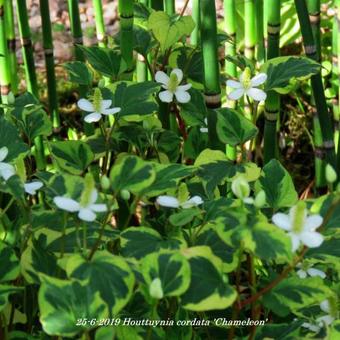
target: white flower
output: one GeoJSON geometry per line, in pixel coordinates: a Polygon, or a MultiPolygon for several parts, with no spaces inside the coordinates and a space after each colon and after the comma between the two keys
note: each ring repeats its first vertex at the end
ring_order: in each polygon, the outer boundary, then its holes
{"type": "Polygon", "coordinates": [[[172,208],[177,208],[182,207],[180,208],[186,209],[203,204],[203,201],[201,197],[196,195],[186,201],[181,203],[176,197],[165,195],[160,195],[156,200],[157,203],[161,206],[172,208]]]}
{"type": "Polygon", "coordinates": [[[323,222],[323,218],[319,215],[315,215],[307,216],[307,211],[305,203],[303,201],[299,201],[297,205],[294,206],[290,209],[289,214],[277,213],[273,215],[272,220],[275,225],[284,230],[288,232],[288,234],[291,238],[292,244],[292,251],[295,252],[299,247],[301,243],[308,247],[313,248],[319,247],[322,243],[324,239],[322,235],[315,231],[323,222]]]}
{"type": "Polygon", "coordinates": [[[187,91],[191,88],[191,84],[180,85],[183,78],[183,74],[182,70],[178,69],[173,69],[169,77],[166,73],[162,71],[158,71],[155,76],[156,82],[161,83],[163,88],[166,90],[159,93],[159,97],[162,102],[171,103],[173,100],[174,95],[179,103],[187,103],[190,101],[191,97],[187,91]]]}
{"type": "Polygon", "coordinates": [[[25,192],[31,195],[35,195],[37,190],[39,190],[43,185],[44,184],[40,181],[35,181],[31,182],[28,182],[24,184],[24,186],[25,192]]]}
{"type": "Polygon", "coordinates": [[[204,120],[204,122],[206,126],[207,127],[202,127],[200,128],[200,132],[204,133],[208,133],[208,121],[206,117],[204,120]]]}
{"type": "Polygon", "coordinates": [[[267,75],[264,73],[260,73],[251,79],[251,73],[249,68],[246,68],[239,78],[239,81],[232,80],[228,80],[226,85],[236,90],[231,92],[227,97],[232,100],[239,100],[242,96],[246,95],[252,98],[256,101],[261,101],[265,100],[267,96],[265,92],[257,87],[262,84],[267,80],[267,75]]]}
{"type": "Polygon", "coordinates": [[[121,111],[121,108],[117,107],[111,108],[110,107],[112,103],[112,100],[100,100],[98,106],[86,99],[80,99],[77,104],[79,108],[83,110],[83,111],[90,112],[90,114],[89,114],[84,118],[85,122],[90,123],[99,121],[102,117],[102,115],[112,115],[117,113],[121,111]]]}
{"type": "Polygon", "coordinates": [[[61,209],[70,212],[78,212],[78,217],[82,220],[90,222],[94,221],[96,218],[96,213],[105,212],[107,211],[107,206],[104,204],[95,204],[98,197],[98,193],[96,189],[93,189],[90,196],[89,201],[85,204],[80,203],[70,198],[65,197],[61,196],[56,196],[54,199],[54,203],[61,209]]]}
{"type": "Polygon", "coordinates": [[[6,158],[8,154],[8,148],[6,147],[2,147],[0,150],[0,177],[1,177],[6,181],[12,176],[15,174],[15,169],[11,164],[4,162],[3,162],[6,158]]]}
{"type": "Polygon", "coordinates": [[[302,279],[306,278],[308,275],[312,277],[318,276],[324,279],[326,276],[326,275],[323,271],[311,267],[305,268],[304,267],[300,262],[297,266],[299,268],[301,268],[297,271],[297,275],[302,279]]]}

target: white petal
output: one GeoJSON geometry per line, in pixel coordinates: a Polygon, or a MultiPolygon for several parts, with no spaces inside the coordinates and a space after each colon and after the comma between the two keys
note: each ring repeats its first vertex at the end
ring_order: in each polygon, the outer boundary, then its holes
{"type": "Polygon", "coordinates": [[[190,208],[194,206],[197,206],[203,204],[203,201],[201,197],[196,195],[197,196],[194,196],[185,202],[181,204],[181,207],[185,209],[190,208]]]}
{"type": "Polygon", "coordinates": [[[323,242],[324,238],[323,237],[320,233],[316,232],[309,232],[305,231],[307,232],[303,232],[300,234],[300,238],[302,242],[302,243],[308,247],[312,248],[316,248],[320,246],[323,242]]]}
{"type": "Polygon", "coordinates": [[[92,211],[100,213],[101,212],[106,212],[107,210],[107,206],[104,204],[93,204],[89,206],[89,210],[90,208],[92,211]]]}
{"type": "Polygon", "coordinates": [[[63,210],[69,211],[70,212],[74,212],[79,211],[80,207],[79,203],[73,199],[61,196],[55,196],[53,200],[57,207],[63,210]]]}
{"type": "Polygon", "coordinates": [[[78,215],[79,219],[83,220],[84,221],[91,222],[95,220],[96,219],[96,215],[91,209],[85,208],[81,208],[79,211],[78,215]]]}
{"type": "Polygon", "coordinates": [[[15,175],[15,172],[14,168],[6,168],[8,169],[4,169],[0,171],[0,174],[6,182],[8,179],[14,175],[15,175]]]}
{"type": "Polygon", "coordinates": [[[251,197],[247,197],[243,199],[243,202],[247,204],[252,204],[250,205],[254,204],[254,199],[251,197]]]}
{"type": "Polygon", "coordinates": [[[235,89],[239,89],[243,87],[241,83],[237,81],[233,80],[227,80],[226,84],[227,86],[235,89]]]}
{"type": "Polygon", "coordinates": [[[89,100],[85,99],[80,99],[77,104],[80,109],[84,111],[90,112],[94,112],[95,110],[93,105],[89,100]]]}
{"type": "Polygon", "coordinates": [[[303,279],[307,277],[307,272],[301,269],[296,272],[296,273],[299,277],[299,278],[303,279]]]}
{"type": "Polygon", "coordinates": [[[168,84],[170,80],[169,76],[164,72],[163,71],[159,71],[155,74],[155,78],[156,82],[166,85],[168,85],[168,84]]]}
{"type": "Polygon", "coordinates": [[[164,195],[160,195],[156,200],[157,203],[161,206],[172,208],[178,208],[180,205],[178,200],[176,197],[164,195]]]}
{"type": "Polygon", "coordinates": [[[208,133],[208,128],[206,127],[202,127],[204,128],[200,128],[200,132],[204,133],[208,133]]]}
{"type": "Polygon", "coordinates": [[[176,74],[178,82],[178,83],[182,83],[181,82],[183,78],[183,74],[182,70],[181,70],[177,68],[176,68],[172,70],[171,74],[176,74]]]}
{"type": "Polygon", "coordinates": [[[277,213],[272,216],[272,220],[275,225],[284,230],[289,231],[292,229],[291,221],[289,216],[286,214],[281,213],[277,213]]]}
{"type": "Polygon", "coordinates": [[[293,233],[288,233],[288,234],[291,238],[292,248],[292,252],[295,252],[299,247],[301,242],[299,236],[293,233]]]}
{"type": "Polygon", "coordinates": [[[319,215],[311,215],[305,219],[304,228],[305,231],[313,231],[318,228],[322,224],[323,220],[323,218],[319,215]]]}
{"type": "Polygon", "coordinates": [[[320,328],[316,325],[314,325],[310,323],[303,323],[301,326],[310,330],[313,332],[317,332],[316,333],[320,331],[320,328]]]}
{"type": "Polygon", "coordinates": [[[121,111],[121,108],[116,107],[114,108],[106,109],[102,111],[103,116],[104,115],[108,115],[115,114],[121,111]]]}
{"type": "Polygon", "coordinates": [[[85,122],[90,123],[99,121],[101,118],[101,114],[96,112],[94,112],[88,115],[84,118],[85,122]]]}
{"type": "Polygon", "coordinates": [[[320,328],[321,326],[322,328],[323,324],[324,324],[328,326],[329,325],[335,320],[335,318],[329,315],[325,315],[325,316],[320,317],[315,320],[319,323],[320,328]]]}
{"type": "Polygon", "coordinates": [[[159,97],[162,102],[164,102],[168,103],[172,102],[173,98],[173,93],[167,90],[165,91],[163,91],[159,93],[159,97]]]}
{"type": "Polygon", "coordinates": [[[238,89],[237,89],[231,92],[228,96],[229,99],[232,100],[237,100],[241,98],[244,94],[245,92],[244,88],[240,88],[238,89]]]}
{"type": "Polygon", "coordinates": [[[326,275],[323,271],[313,268],[309,268],[307,271],[310,276],[313,277],[318,276],[325,279],[326,275]]]}
{"type": "Polygon", "coordinates": [[[320,303],[320,309],[326,313],[329,313],[330,311],[330,304],[328,299],[325,300],[320,303]]]}
{"type": "Polygon", "coordinates": [[[188,92],[177,89],[175,93],[176,98],[179,103],[188,103],[190,101],[191,97],[189,93],[188,92]]]}
{"type": "Polygon", "coordinates": [[[177,91],[188,91],[192,86],[193,85],[189,83],[187,84],[178,86],[177,89],[177,91]]]}
{"type": "Polygon", "coordinates": [[[39,190],[43,185],[44,184],[40,181],[36,181],[29,183],[25,183],[24,186],[25,192],[31,195],[35,195],[37,190],[39,190]]]}
{"type": "Polygon", "coordinates": [[[267,75],[264,73],[259,73],[259,74],[252,78],[251,81],[251,85],[254,87],[258,86],[264,83],[267,79],[267,75]]]}
{"type": "Polygon", "coordinates": [[[267,95],[263,90],[255,88],[251,88],[246,91],[246,93],[247,95],[252,98],[256,101],[264,101],[266,99],[267,95]]]}
{"type": "Polygon", "coordinates": [[[98,191],[95,189],[93,189],[91,193],[90,199],[90,203],[89,203],[90,205],[96,202],[98,198],[98,191]]]}
{"type": "Polygon", "coordinates": [[[4,146],[4,148],[3,146],[0,150],[0,162],[1,162],[6,159],[6,158],[8,154],[8,148],[4,146]]]}
{"type": "Polygon", "coordinates": [[[101,103],[101,110],[100,110],[101,112],[107,109],[111,106],[112,102],[112,100],[102,100],[101,103]]]}

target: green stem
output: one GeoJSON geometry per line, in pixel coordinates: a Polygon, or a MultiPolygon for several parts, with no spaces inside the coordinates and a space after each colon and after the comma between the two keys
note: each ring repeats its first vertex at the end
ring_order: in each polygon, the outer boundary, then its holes
{"type": "Polygon", "coordinates": [[[176,10],[175,5],[175,0],[164,0],[164,8],[167,14],[171,15],[175,14],[176,10]]]}
{"type": "Polygon", "coordinates": [[[190,40],[192,45],[196,46],[199,44],[200,38],[200,14],[200,0],[193,0],[192,3],[192,17],[195,23],[195,27],[191,35],[190,40]]]}
{"type": "Polygon", "coordinates": [[[103,9],[102,2],[101,0],[93,0],[93,4],[95,17],[96,33],[98,43],[99,47],[106,47],[107,42],[105,28],[103,13],[103,9]]]}
{"type": "Polygon", "coordinates": [[[244,35],[245,33],[245,57],[251,60],[254,60],[255,55],[256,35],[256,17],[255,4],[255,0],[245,0],[244,5],[245,28],[244,35]]]}

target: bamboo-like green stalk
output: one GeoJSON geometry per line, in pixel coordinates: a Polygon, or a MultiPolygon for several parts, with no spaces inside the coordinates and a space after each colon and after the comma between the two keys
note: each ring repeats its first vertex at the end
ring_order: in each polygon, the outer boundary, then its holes
{"type": "MultiPolygon", "coordinates": [[[[313,121],[314,139],[315,161],[315,186],[318,188],[326,187],[325,174],[325,162],[323,161],[324,155],[322,140],[322,136],[317,109],[313,106],[313,121]]],[[[321,63],[321,42],[320,19],[320,0],[308,0],[307,5],[309,13],[309,17],[313,34],[314,39],[317,49],[317,61],[321,63]]],[[[314,106],[315,101],[312,95],[312,102],[314,106]]]]}
{"type": "Polygon", "coordinates": [[[245,32],[244,30],[245,38],[245,55],[247,59],[253,60],[255,56],[256,36],[256,17],[255,4],[255,0],[245,0],[244,4],[245,32]]]}
{"type": "Polygon", "coordinates": [[[164,10],[165,10],[167,14],[172,15],[176,12],[175,4],[175,0],[164,0],[164,10]]]}
{"type": "Polygon", "coordinates": [[[120,44],[122,56],[126,63],[127,64],[126,77],[131,80],[134,68],[133,51],[133,33],[134,11],[134,0],[119,0],[120,27],[120,44]]]}
{"type": "MultiPolygon", "coordinates": [[[[203,55],[204,75],[204,79],[205,99],[207,107],[212,109],[221,107],[221,92],[219,74],[220,74],[218,53],[217,36],[216,9],[214,0],[201,0],[200,30],[201,36],[201,47],[203,55]]],[[[224,149],[225,147],[218,140],[216,132],[216,116],[215,112],[211,110],[208,115],[209,138],[210,146],[213,148],[224,149]]]]}
{"type": "MultiPolygon", "coordinates": [[[[31,33],[29,25],[26,4],[26,0],[17,0],[16,3],[17,14],[17,18],[21,43],[22,47],[22,52],[25,71],[25,75],[27,91],[34,95],[38,100],[39,98],[37,80],[35,66],[34,62],[33,47],[31,37],[31,33]]],[[[46,162],[45,158],[43,141],[42,137],[38,136],[34,141],[36,151],[35,156],[38,170],[44,170],[46,166],[46,162]]]]}
{"type": "Polygon", "coordinates": [[[106,47],[106,36],[104,20],[103,14],[103,10],[102,1],[100,0],[93,0],[93,4],[95,17],[96,33],[98,44],[101,47],[106,47]]]}
{"type": "Polygon", "coordinates": [[[193,46],[197,46],[199,44],[200,34],[199,26],[200,22],[200,0],[193,0],[192,3],[192,17],[195,23],[195,27],[192,33],[191,34],[190,41],[193,46]]]}
{"type": "Polygon", "coordinates": [[[80,18],[79,9],[79,1],[77,0],[68,0],[68,7],[70,23],[71,30],[73,37],[74,51],[74,55],[77,61],[84,61],[85,59],[83,54],[81,50],[76,47],[76,45],[83,45],[83,37],[80,18]]]}
{"type": "MultiPolygon", "coordinates": [[[[333,18],[332,37],[332,75],[333,87],[338,94],[339,89],[338,76],[338,28],[338,4],[336,4],[335,9],[336,12],[333,18]]],[[[337,147],[339,138],[340,120],[339,99],[337,94],[333,101],[333,115],[335,126],[335,132],[334,137],[335,147],[338,149],[335,151],[339,152],[339,149],[337,147]]]]}
{"type": "Polygon", "coordinates": [[[4,0],[0,0],[0,85],[1,99],[3,103],[7,103],[7,97],[11,87],[10,80],[10,65],[8,53],[6,34],[5,10],[4,0]]]}
{"type": "MultiPolygon", "coordinates": [[[[334,141],[334,131],[331,117],[328,111],[320,70],[320,72],[312,76],[311,81],[317,111],[319,115],[319,119],[322,133],[323,143],[326,153],[326,161],[336,169],[336,159],[334,141]]],[[[305,0],[295,0],[295,5],[297,12],[304,44],[306,55],[310,58],[317,61],[318,55],[309,18],[307,6],[305,0]]]]}
{"type": "Polygon", "coordinates": [[[40,6],[40,11],[42,23],[43,47],[44,48],[45,58],[47,77],[48,97],[49,105],[49,110],[51,115],[53,127],[57,129],[60,125],[60,119],[58,109],[58,103],[56,83],[55,70],[54,58],[53,45],[52,30],[51,26],[49,6],[48,0],[39,0],[40,6]]]}
{"type": "MultiPolygon", "coordinates": [[[[280,108],[280,95],[274,91],[269,91],[265,103],[265,116],[264,139],[264,163],[268,163],[271,159],[276,158],[277,150],[277,123],[279,118],[280,108]]],[[[267,52],[267,60],[280,56],[280,24],[281,26],[280,14],[281,0],[266,0],[267,12],[267,45],[268,43],[267,52]]]]}
{"type": "Polygon", "coordinates": [[[13,12],[13,5],[12,0],[5,0],[5,16],[6,34],[8,51],[8,55],[10,67],[11,87],[11,91],[15,96],[18,92],[18,86],[19,82],[18,75],[18,71],[16,53],[16,41],[15,26],[13,12]]]}
{"type": "Polygon", "coordinates": [[[265,54],[264,33],[264,0],[255,0],[256,22],[256,36],[257,34],[256,43],[257,41],[256,48],[256,59],[258,63],[263,63],[265,59],[265,54]]]}
{"type": "Polygon", "coordinates": [[[335,113],[335,124],[337,124],[337,130],[335,136],[335,142],[337,146],[337,162],[336,167],[338,175],[338,180],[340,177],[340,130],[340,87],[339,83],[340,77],[340,0],[336,0],[336,10],[337,32],[337,40],[336,44],[337,50],[337,68],[338,90],[338,105],[339,105],[336,112],[335,113]]]}
{"type": "MultiPolygon", "coordinates": [[[[136,69],[137,81],[140,82],[146,81],[148,78],[148,69],[145,61],[143,56],[142,55],[138,55],[136,63],[136,69]]],[[[148,5],[148,0],[139,0],[139,2],[145,5],[148,5]]]]}
{"type": "MultiPolygon", "coordinates": [[[[229,39],[225,44],[225,56],[236,56],[236,34],[237,30],[236,15],[236,4],[235,0],[224,0],[224,18],[225,30],[228,35],[229,39]]],[[[235,64],[226,60],[225,63],[225,72],[228,77],[237,77],[237,69],[235,64]]],[[[228,158],[232,160],[236,160],[236,148],[229,145],[227,145],[226,152],[228,158]]],[[[228,107],[235,108],[235,101],[227,101],[228,107]]]]}

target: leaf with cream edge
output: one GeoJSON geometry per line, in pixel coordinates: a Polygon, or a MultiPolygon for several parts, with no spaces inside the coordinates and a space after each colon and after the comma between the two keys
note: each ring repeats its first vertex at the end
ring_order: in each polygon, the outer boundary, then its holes
{"type": "Polygon", "coordinates": [[[0,264],[1,262],[0,271],[0,282],[4,282],[14,280],[18,276],[20,272],[19,261],[13,249],[4,243],[0,241],[0,264]]]}
{"type": "Polygon", "coordinates": [[[221,260],[213,254],[208,246],[199,246],[182,250],[182,254],[188,259],[191,270],[190,286],[186,292],[181,298],[181,303],[185,309],[196,311],[207,311],[211,310],[224,309],[232,305],[237,296],[236,291],[228,283],[227,276],[223,274],[223,264],[221,260]]]}

